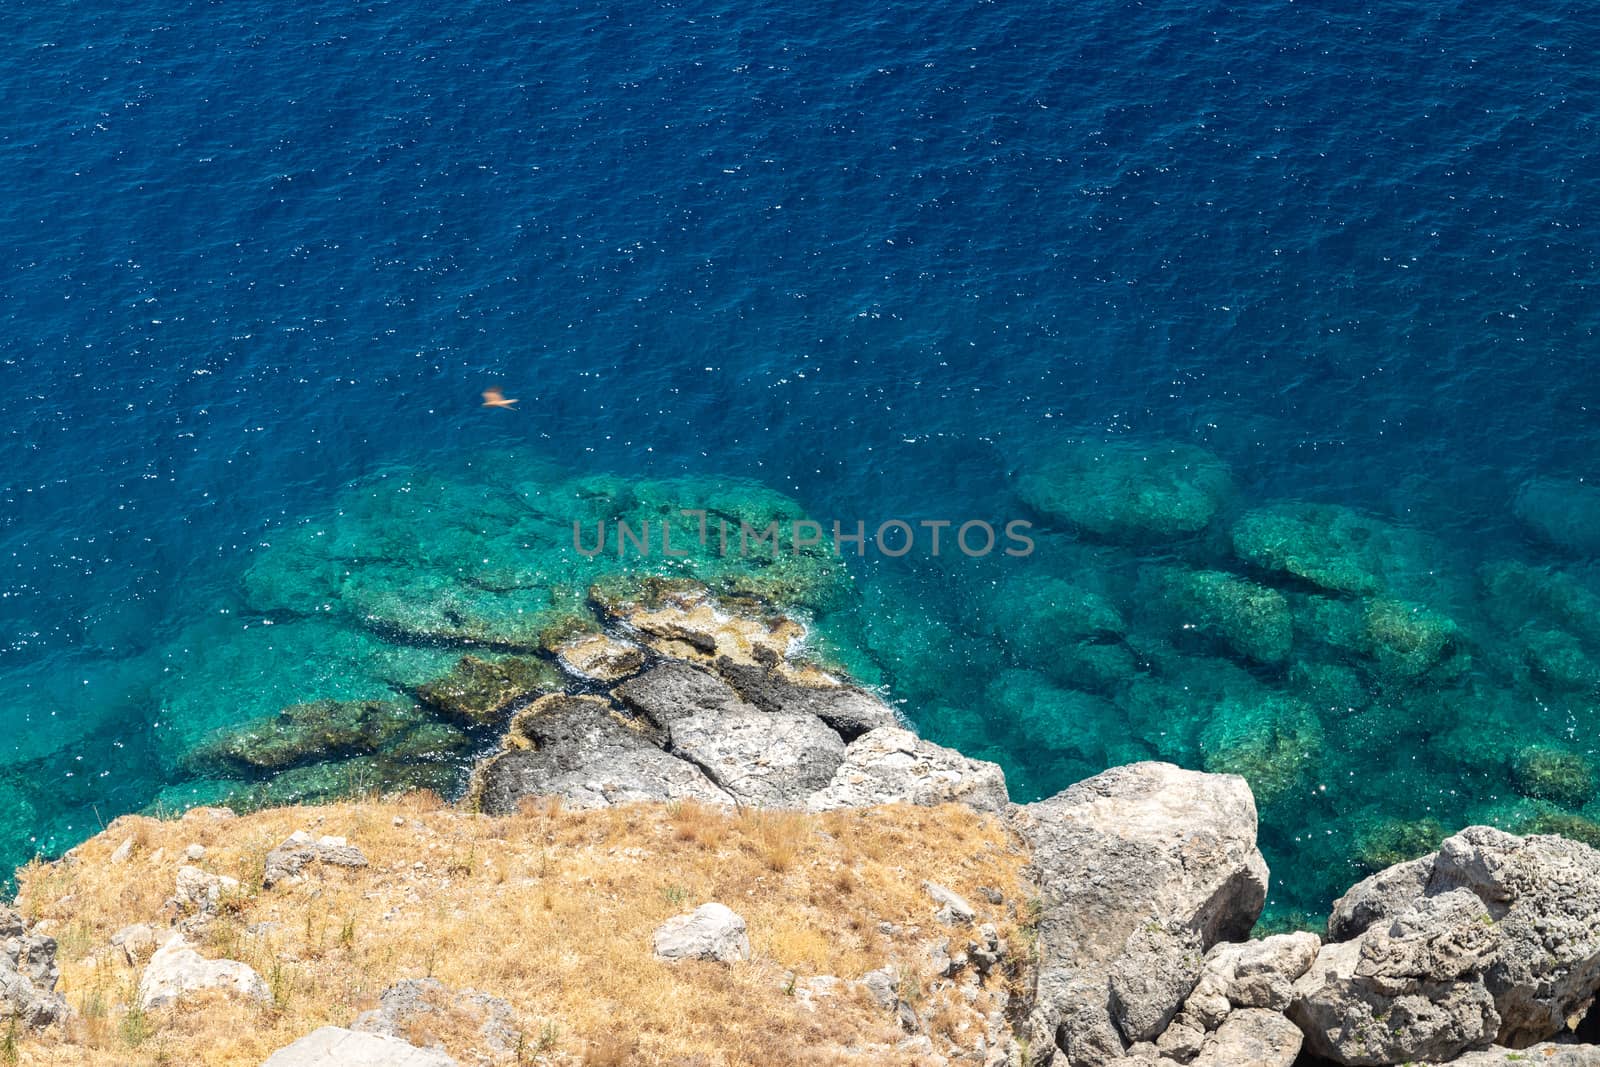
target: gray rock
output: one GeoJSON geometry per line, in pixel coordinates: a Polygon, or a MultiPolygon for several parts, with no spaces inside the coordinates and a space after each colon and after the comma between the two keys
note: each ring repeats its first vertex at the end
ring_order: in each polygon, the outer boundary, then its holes
{"type": "Polygon", "coordinates": [[[59,977],[56,940],[45,935],[30,932],[22,917],[12,909],[0,905],[0,1024],[9,1025],[12,1020],[25,1029],[39,1029],[65,1019],[69,1012],[66,1000],[54,990],[59,977]]]}
{"type": "Polygon", "coordinates": [[[966,900],[951,890],[935,882],[923,881],[923,888],[939,907],[934,917],[940,922],[949,925],[962,925],[969,924],[976,918],[976,911],[966,900]]]}
{"type": "Polygon", "coordinates": [[[439,1050],[418,1048],[398,1038],[329,1026],[319,1029],[274,1053],[264,1062],[263,1067],[459,1067],[456,1060],[439,1050]]]}
{"type": "Polygon", "coordinates": [[[724,656],[717,661],[717,669],[746,701],[764,711],[808,714],[820,719],[848,742],[880,727],[897,727],[903,725],[891,707],[869,692],[851,685],[819,686],[800,685],[764,667],[737,663],[724,656]]]}
{"type": "Polygon", "coordinates": [[[175,892],[168,902],[182,916],[202,915],[209,916],[215,913],[220,899],[227,893],[236,892],[239,888],[238,880],[230,877],[211,874],[189,864],[180,867],[176,877],[175,892]]]}
{"type": "Polygon", "coordinates": [[[529,747],[513,747],[483,762],[476,773],[472,792],[482,811],[491,814],[514,814],[524,796],[560,796],[573,808],[592,809],[630,801],[667,801],[691,799],[711,804],[733,806],[733,797],[713,783],[697,766],[660,750],[644,734],[620,721],[603,700],[559,694],[538,700],[515,719],[512,736],[529,747]]]}
{"type": "Polygon", "coordinates": [[[1297,982],[1289,1016],[1305,1034],[1307,1049],[1339,1064],[1360,1065],[1394,1064],[1413,1060],[1443,1060],[1491,1043],[1502,1021],[1480,976],[1499,947],[1500,935],[1482,902],[1469,890],[1459,889],[1424,899],[1385,928],[1372,927],[1356,940],[1324,946],[1309,971],[1297,982]]]}
{"type": "Polygon", "coordinates": [[[174,935],[152,957],[144,970],[138,989],[139,1003],[146,1009],[170,1007],[178,1002],[185,994],[199,990],[218,989],[250,999],[264,1001],[271,999],[267,985],[253,969],[238,961],[206,959],[188,945],[181,935],[174,935]]]}
{"type": "Polygon", "coordinates": [[[1167,1029],[1184,1000],[1194,988],[1200,976],[1202,959],[1197,931],[1182,927],[1170,930],[1156,923],[1150,923],[1135,930],[1127,940],[1121,955],[1111,963],[1109,971],[1110,1010],[1121,1034],[1131,1043],[1153,1041],[1167,1029]]]}
{"type": "Polygon", "coordinates": [[[495,1052],[508,1053],[515,1051],[520,1036],[514,1009],[504,1000],[475,990],[453,991],[435,978],[403,979],[382,992],[378,1008],[362,1013],[350,1027],[355,1031],[397,1037],[406,1037],[415,1021],[437,1012],[464,1011],[484,1018],[478,1032],[486,1047],[495,1052]]]}
{"type": "Polygon", "coordinates": [[[809,796],[829,783],[843,761],[845,746],[839,735],[813,715],[790,712],[733,711],[700,712],[673,721],[668,732],[670,752],[695,764],[715,783],[741,804],[777,807],[802,807],[809,796]]]}
{"type": "Polygon", "coordinates": [[[898,1003],[898,977],[894,971],[887,967],[864,974],[857,984],[862,987],[876,1004],[885,1010],[894,1010],[898,1003]]]}
{"type": "Polygon", "coordinates": [[[1179,1018],[1160,1035],[1156,1042],[1160,1054],[1168,1059],[1187,1064],[1200,1053],[1207,1035],[1206,1030],[1179,1018]]]}
{"type": "Polygon", "coordinates": [[[619,686],[612,693],[622,704],[663,731],[676,720],[704,711],[721,712],[743,710],[748,707],[736,691],[720,678],[680,660],[665,659],[619,686]]]}
{"type": "Polygon", "coordinates": [[[1292,1067],[1300,1051],[1303,1038],[1298,1028],[1279,1013],[1263,1009],[1245,1008],[1232,1013],[1217,1031],[1206,1042],[1199,1055],[1192,1062],[1195,1067],[1292,1067]]]}
{"type": "Polygon", "coordinates": [[[1466,1054],[1449,1062],[1448,1067],[1559,1067],[1600,1067],[1600,1046],[1588,1045],[1566,1045],[1547,1042],[1517,1050],[1498,1045],[1466,1054]]]}
{"type": "Polygon", "coordinates": [[[161,943],[161,935],[155,927],[144,923],[139,923],[123,927],[112,935],[110,941],[112,946],[122,949],[125,959],[130,966],[136,966],[155,952],[161,943]]]}
{"type": "Polygon", "coordinates": [[[749,960],[751,951],[745,920],[721,903],[711,902],[700,906],[692,912],[674,917],[661,925],[653,934],[653,947],[656,957],[668,960],[697,959],[730,962],[749,960]]]}
{"type": "Polygon", "coordinates": [[[969,759],[957,751],[931,743],[900,727],[880,727],[860,736],[846,747],[843,761],[828,784],[805,801],[808,809],[814,812],[897,803],[931,806],[948,802],[960,802],[981,811],[1002,813],[1010,806],[1003,771],[993,763],[969,759]]]}
{"type": "Polygon", "coordinates": [[[1016,809],[1015,826],[1033,847],[1032,868],[1041,895],[1035,1004],[1024,1026],[1034,1064],[1043,1063],[1058,1046],[1074,1067],[1089,1067],[1122,1057],[1126,1044],[1112,1020],[1108,991],[1109,973],[1134,932],[1152,922],[1168,930],[1192,930],[1201,951],[1224,939],[1241,939],[1249,933],[1265,899],[1268,869],[1255,844],[1257,816],[1248,786],[1240,776],[1195,773],[1164,763],[1141,763],[1112,769],[1073,786],[1052,798],[1016,809]]]}
{"type": "Polygon", "coordinates": [[[1394,865],[1359,882],[1335,902],[1328,923],[1327,940],[1331,942],[1345,941],[1354,938],[1376,923],[1389,921],[1410,908],[1421,895],[1432,875],[1434,857],[1430,855],[1418,859],[1394,865]]]}
{"type": "Polygon", "coordinates": [[[569,671],[583,677],[604,682],[615,682],[641,669],[645,661],[643,649],[631,642],[619,640],[608,635],[591,633],[574,637],[556,648],[554,652],[561,664],[569,671]]]}
{"type": "Polygon", "coordinates": [[[1312,933],[1298,932],[1248,942],[1217,944],[1207,955],[1203,969],[1206,974],[1216,976],[1218,990],[1234,1008],[1261,1008],[1281,1012],[1288,1008],[1294,997],[1293,984],[1311,968],[1321,946],[1320,939],[1312,933]]]}
{"type": "Polygon", "coordinates": [[[342,838],[329,836],[313,839],[307,831],[297,831],[266,855],[262,886],[270,888],[282,882],[298,879],[306,867],[313,863],[351,868],[360,868],[369,865],[365,854],[342,838]]]}
{"type": "Polygon", "coordinates": [[[1547,542],[1584,555],[1600,555],[1600,487],[1579,480],[1539,477],[1529,480],[1520,487],[1513,505],[1515,516],[1547,542]]]}
{"type": "MultiPolygon", "coordinates": [[[[1438,911],[1435,901],[1467,895],[1476,901],[1486,928],[1494,935],[1470,979],[1493,1002],[1496,1028],[1486,1036],[1505,1046],[1518,1047],[1554,1037],[1590,1009],[1600,985],[1600,853],[1580,843],[1555,836],[1520,837],[1478,825],[1446,839],[1436,854],[1386,870],[1360,884],[1341,900],[1330,920],[1330,932],[1345,934],[1372,922],[1351,944],[1360,945],[1389,936],[1384,925],[1372,918],[1394,910],[1410,899],[1410,909],[1393,922],[1412,927],[1438,911]]],[[[1469,980],[1452,972],[1454,956],[1421,965],[1419,977],[1435,987],[1469,980]]],[[[1451,936],[1448,922],[1431,933],[1439,939],[1451,936]]],[[[1472,1048],[1470,1042],[1446,1055],[1472,1048]]]]}

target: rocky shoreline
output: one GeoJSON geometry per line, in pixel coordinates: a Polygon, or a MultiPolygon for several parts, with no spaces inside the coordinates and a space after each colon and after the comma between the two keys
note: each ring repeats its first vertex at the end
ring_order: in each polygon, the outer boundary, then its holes
{"type": "MultiPolygon", "coordinates": [[[[914,939],[925,989],[972,1008],[959,1027],[935,1022],[935,997],[906,999],[893,972],[790,976],[787,993],[814,1006],[854,989],[901,1032],[892,1055],[915,1063],[1090,1067],[1119,1061],[1226,1067],[1290,1067],[1294,1064],[1513,1063],[1600,1064],[1600,1019],[1592,1008],[1600,982],[1600,852],[1558,836],[1516,836],[1488,827],[1466,827],[1429,854],[1394,865],[1353,886],[1334,906],[1325,930],[1249,938],[1267,896],[1268,868],[1256,844],[1256,802],[1244,778],[1146,762],[1114,768],[1031,805],[1011,804],[1001,768],[917,737],[882,698],[803,657],[805,629],[793,619],[716,601],[702,587],[665,583],[638,597],[608,599],[600,627],[584,627],[551,647],[562,687],[548,692],[552,676],[469,657],[423,698],[482,724],[508,720],[500,745],[476,765],[463,809],[508,818],[553,798],[575,812],[629,807],[794,811],[810,818],[889,805],[959,805],[998,820],[1027,859],[1028,901],[998,890],[978,902],[907,871],[925,894],[929,928],[914,939]],[[1027,932],[1026,947],[1002,936],[999,924],[1016,919],[1027,932]]],[[[163,915],[131,917],[116,947],[141,968],[140,1011],[161,1012],[202,991],[259,1002],[267,983],[245,964],[206,953],[208,927],[243,891],[237,879],[208,869],[194,844],[163,915]]],[[[0,1019],[26,1034],[67,1028],[76,1010],[58,990],[57,942],[50,930],[0,911],[0,1019]]],[[[458,1060],[406,1041],[406,1027],[372,1017],[363,1025],[323,1028],[271,1057],[274,1067],[367,1062],[443,1067],[458,1060]]],[[[304,751],[329,752],[349,716],[306,713],[210,739],[197,761],[292,769],[304,751]]],[[[690,959],[751,967],[749,933],[735,901],[701,901],[655,931],[651,949],[660,960],[690,959]]],[[[366,868],[363,840],[289,835],[264,858],[258,894],[332,868],[366,868]]],[[[490,989],[473,1002],[502,1023],[516,1011],[490,989]]],[[[483,1062],[572,1062],[555,1055],[511,1060],[504,1041],[483,1062]]],[[[70,869],[98,849],[99,838],[58,861],[70,869]]],[[[383,994],[385,1010],[419,994],[411,986],[383,994]]]]}

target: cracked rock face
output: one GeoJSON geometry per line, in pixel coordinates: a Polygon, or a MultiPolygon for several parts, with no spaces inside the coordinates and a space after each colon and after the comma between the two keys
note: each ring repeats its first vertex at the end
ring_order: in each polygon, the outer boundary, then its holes
{"type": "Polygon", "coordinates": [[[749,960],[751,952],[745,920],[726,906],[714,901],[699,906],[692,912],[669,919],[656,930],[653,936],[653,949],[657,957],[666,960],[699,959],[728,963],[749,960]]]}
{"type": "Polygon", "coordinates": [[[22,1028],[39,1029],[65,1019],[68,1013],[66,1000],[55,991],[60,972],[56,961],[57,945],[55,939],[41,934],[31,933],[20,914],[0,905],[0,1031],[14,1019],[22,1028]]]}
{"type": "Polygon", "coordinates": [[[970,759],[958,752],[923,740],[908,730],[895,727],[878,727],[846,746],[843,761],[827,785],[809,798],[806,807],[814,812],[891,803],[905,803],[928,806],[957,801],[980,811],[1002,813],[1010,806],[1004,775],[996,764],[970,759]]]}
{"type": "Polygon", "coordinates": [[[574,808],[598,808],[628,801],[692,799],[712,804],[733,805],[733,796],[713,783],[699,768],[656,747],[640,730],[631,728],[614,716],[606,702],[594,698],[559,695],[541,699],[520,714],[513,725],[513,742],[521,743],[481,764],[473,790],[483,811],[490,814],[514,813],[522,798],[530,796],[561,796],[574,808]]]}
{"type": "Polygon", "coordinates": [[[1034,1009],[1025,1025],[1034,1063],[1043,1063],[1059,1047],[1072,1067],[1087,1067],[1124,1058],[1129,1043],[1115,1021],[1119,1016],[1139,1033],[1168,1010],[1172,988],[1182,988],[1183,974],[1144,992],[1125,982],[1114,1014],[1108,991],[1111,973],[1151,948],[1133,937],[1150,926],[1193,936],[1197,954],[1219,941],[1243,938],[1254,924],[1266,897],[1267,867],[1255,844],[1257,820],[1253,798],[1243,778],[1186,771],[1170,764],[1142,763],[1112,769],[1075,785],[1055,797],[1017,809],[1016,826],[1033,847],[1033,865],[1042,896],[1034,1009]]]}
{"type": "Polygon", "coordinates": [[[1580,843],[1551,836],[1519,837],[1480,825],[1445,839],[1438,853],[1385,870],[1357,885],[1334,906],[1329,935],[1351,939],[1323,948],[1290,1015],[1305,1028],[1311,1050],[1343,1064],[1363,1064],[1447,1058],[1495,1043],[1516,1049],[1556,1036],[1588,1011],[1600,986],[1600,853],[1580,843]]]}
{"type": "Polygon", "coordinates": [[[828,784],[845,758],[845,744],[838,734],[814,716],[790,712],[765,712],[746,710],[700,712],[674,721],[669,730],[669,750],[699,767],[718,785],[742,804],[778,807],[802,807],[810,795],[828,784]]]}

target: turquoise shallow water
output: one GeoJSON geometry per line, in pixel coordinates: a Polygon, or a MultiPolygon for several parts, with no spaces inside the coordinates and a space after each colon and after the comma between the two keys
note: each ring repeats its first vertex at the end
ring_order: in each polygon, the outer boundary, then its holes
{"type": "MultiPolygon", "coordinates": [[[[627,5],[605,9],[473,3],[448,12],[395,2],[306,6],[141,3],[95,13],[54,3],[1,14],[13,49],[4,69],[0,425],[0,861],[57,851],[183,778],[173,752],[194,729],[317,696],[355,696],[454,657],[452,650],[389,647],[351,616],[316,623],[252,599],[246,574],[296,532],[435,471],[457,489],[424,521],[483,538],[484,480],[550,463],[562,474],[750,477],[829,521],[1030,516],[1050,533],[1030,559],[865,561],[819,624],[934,737],[1003,762],[1020,800],[1049,793],[1110,762],[1156,755],[1199,766],[1230,759],[1257,775],[1278,909],[1317,908],[1364,867],[1471,819],[1584,827],[1599,648],[1590,475],[1595,454],[1595,86],[1586,69],[1600,17],[1583,6],[1542,1],[1515,11],[1406,3],[1354,14],[1267,3],[849,8],[627,5]],[[1143,484],[1137,462],[1109,481],[1084,472],[1078,440],[1141,457],[1203,447],[1230,470],[1203,529],[1090,530],[1074,503],[1143,484]],[[1293,527],[1342,531],[1331,555],[1364,561],[1382,580],[1331,592],[1273,555],[1241,553],[1234,533],[1251,509],[1295,500],[1340,505],[1365,517],[1293,527]],[[1024,485],[1064,456],[1071,467],[1048,508],[1024,485]],[[518,413],[480,410],[476,393],[494,381],[522,400],[518,413]],[[1276,602],[1211,573],[1248,578],[1286,598],[1288,644],[1276,602]]],[[[405,574],[462,565],[451,551],[393,558],[405,574]]],[[[512,524],[501,553],[539,555],[512,524]]]]}

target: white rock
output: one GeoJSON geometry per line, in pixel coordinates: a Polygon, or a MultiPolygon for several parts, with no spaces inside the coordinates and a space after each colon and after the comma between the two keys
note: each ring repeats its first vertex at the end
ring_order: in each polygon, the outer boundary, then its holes
{"type": "Polygon", "coordinates": [[[121,864],[126,862],[131,856],[135,843],[133,838],[127,838],[114,850],[109,859],[112,864],[121,864]]]}
{"type": "Polygon", "coordinates": [[[263,1067],[459,1067],[456,1060],[439,1050],[419,1048],[397,1038],[327,1026],[319,1029],[276,1052],[264,1062],[263,1067]]]}
{"type": "Polygon", "coordinates": [[[952,749],[944,748],[897,727],[879,727],[857,738],[846,747],[843,761],[828,784],[805,800],[808,809],[815,812],[898,803],[931,806],[948,802],[961,802],[981,811],[1004,812],[1009,802],[1003,771],[996,764],[970,759],[952,749]]]}
{"type": "Polygon", "coordinates": [[[204,858],[206,851],[205,847],[198,843],[193,843],[186,847],[185,854],[186,858],[192,861],[198,861],[204,858]]]}
{"type": "Polygon", "coordinates": [[[652,937],[656,957],[669,960],[700,959],[730,962],[749,959],[751,953],[745,920],[721,903],[711,902],[701,905],[692,912],[670,919],[657,929],[652,937]]]}
{"type": "Polygon", "coordinates": [[[976,918],[976,912],[972,905],[951,890],[937,883],[930,881],[924,881],[923,886],[925,890],[940,907],[934,916],[937,920],[948,925],[962,925],[971,923],[976,918]]]}
{"type": "Polygon", "coordinates": [[[138,992],[141,1005],[147,1009],[161,1008],[173,1005],[186,993],[207,989],[219,989],[262,1002],[271,998],[267,985],[255,971],[241,962],[230,960],[207,960],[187,944],[181,935],[174,935],[151,959],[142,976],[138,992]]]}

